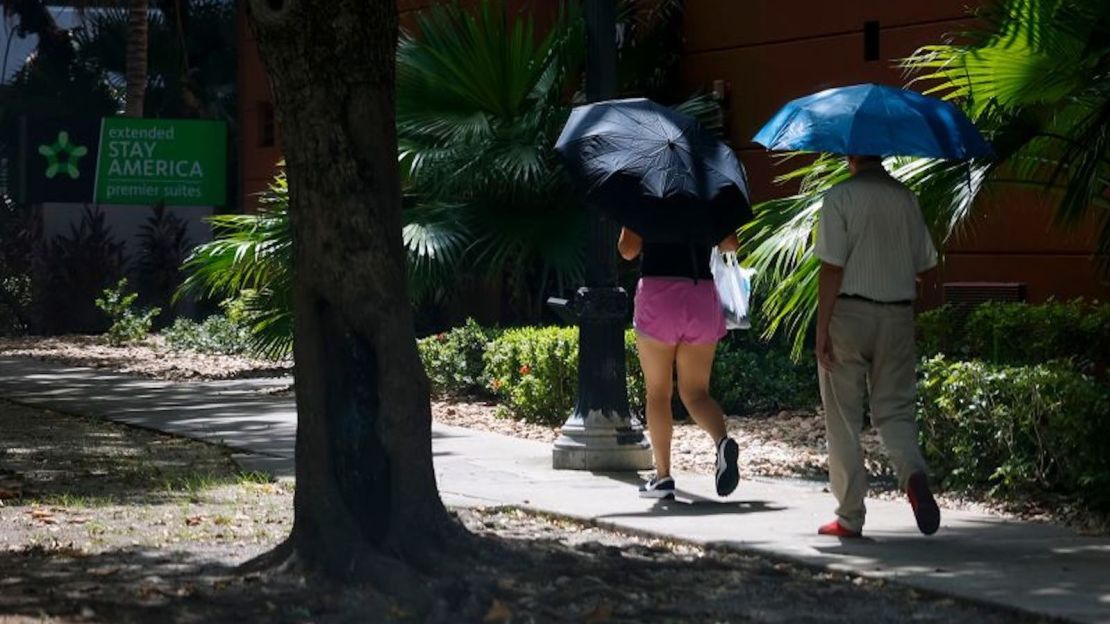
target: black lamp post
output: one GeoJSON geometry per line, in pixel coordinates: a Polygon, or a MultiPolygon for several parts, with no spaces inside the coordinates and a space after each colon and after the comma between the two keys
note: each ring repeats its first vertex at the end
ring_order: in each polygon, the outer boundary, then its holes
{"type": "MultiPolygon", "coordinates": [[[[624,346],[624,333],[628,296],[617,284],[616,246],[618,231],[616,224],[591,210],[588,240],[586,285],[577,291],[573,305],[579,327],[578,383],[576,407],[562,428],[562,436],[554,443],[553,462],[555,469],[604,470],[638,470],[652,467],[650,447],[644,436],[642,427],[632,421],[628,403],[624,346]]],[[[615,98],[617,87],[616,15],[614,0],[585,0],[587,44],[586,94],[590,102],[615,98]]]]}

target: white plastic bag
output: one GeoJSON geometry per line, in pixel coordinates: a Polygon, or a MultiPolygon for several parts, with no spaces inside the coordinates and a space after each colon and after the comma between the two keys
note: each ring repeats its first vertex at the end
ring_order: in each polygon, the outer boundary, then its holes
{"type": "Polygon", "coordinates": [[[755,274],[754,270],[741,267],[735,252],[721,252],[715,247],[711,252],[711,270],[725,317],[727,329],[748,329],[752,326],[750,320],[751,314],[750,304],[751,278],[755,274]]]}

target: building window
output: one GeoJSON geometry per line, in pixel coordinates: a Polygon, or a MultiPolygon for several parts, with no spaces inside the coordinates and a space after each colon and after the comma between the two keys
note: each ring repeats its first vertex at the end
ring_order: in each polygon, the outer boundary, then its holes
{"type": "Polygon", "coordinates": [[[879,21],[866,21],[864,24],[864,58],[865,62],[879,61],[880,57],[880,25],[879,21]]]}
{"type": "Polygon", "coordinates": [[[275,132],[274,109],[272,103],[268,102],[259,102],[258,107],[258,111],[259,147],[273,147],[275,144],[275,132]]]}

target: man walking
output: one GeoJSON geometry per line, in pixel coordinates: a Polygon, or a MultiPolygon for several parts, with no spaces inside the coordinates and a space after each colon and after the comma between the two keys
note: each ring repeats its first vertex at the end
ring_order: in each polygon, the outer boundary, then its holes
{"type": "Polygon", "coordinates": [[[913,301],[917,292],[917,281],[936,266],[937,254],[914,194],[886,172],[879,157],[848,156],[852,177],[830,189],[825,196],[814,250],[821,261],[817,337],[820,389],[826,416],[830,486],[838,502],[837,519],[819,528],[819,534],[843,537],[860,537],[863,529],[868,481],[859,439],[863,424],[865,392],[870,395],[870,416],[893,463],[901,486],[908,496],[920,531],[929,536],[937,531],[941,513],[929,489],[925,462],[919,447],[915,415],[916,387],[913,301]]]}

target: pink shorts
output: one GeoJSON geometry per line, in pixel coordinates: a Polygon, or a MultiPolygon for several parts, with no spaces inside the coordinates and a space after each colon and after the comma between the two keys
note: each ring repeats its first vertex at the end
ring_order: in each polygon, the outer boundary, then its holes
{"type": "Polygon", "coordinates": [[[726,335],[727,329],[718,294],[712,279],[693,280],[685,278],[645,277],[639,281],[635,298],[634,327],[639,334],[670,345],[682,343],[693,344],[715,344],[726,335]]]}

